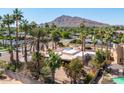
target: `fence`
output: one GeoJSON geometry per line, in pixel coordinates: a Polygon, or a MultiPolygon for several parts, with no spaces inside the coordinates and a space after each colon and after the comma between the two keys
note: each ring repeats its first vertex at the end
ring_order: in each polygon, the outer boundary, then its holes
{"type": "Polygon", "coordinates": [[[45,82],[41,81],[42,82],[35,80],[34,80],[28,77],[26,77],[15,72],[13,72],[9,70],[5,70],[5,74],[11,78],[15,79],[16,80],[20,81],[25,84],[43,84],[45,82]]]}

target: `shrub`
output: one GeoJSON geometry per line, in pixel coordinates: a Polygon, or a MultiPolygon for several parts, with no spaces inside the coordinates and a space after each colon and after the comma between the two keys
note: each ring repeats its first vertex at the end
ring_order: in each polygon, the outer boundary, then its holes
{"type": "Polygon", "coordinates": [[[2,77],[4,72],[3,70],[0,70],[0,77],[2,77]]]}
{"type": "Polygon", "coordinates": [[[99,51],[99,49],[96,53],[95,60],[96,62],[100,63],[100,64],[104,62],[106,58],[106,53],[103,51],[99,51]]]}
{"type": "Polygon", "coordinates": [[[21,70],[21,69],[24,65],[24,63],[20,62],[16,63],[14,59],[14,62],[12,63],[10,63],[6,65],[6,69],[10,70],[14,72],[18,71],[16,70],[21,70]]]}
{"type": "Polygon", "coordinates": [[[62,38],[67,39],[71,38],[70,37],[70,33],[66,31],[65,31],[61,32],[61,34],[62,38]]]}
{"type": "Polygon", "coordinates": [[[60,42],[57,44],[61,47],[64,47],[64,44],[61,42],[60,42]]]}
{"type": "Polygon", "coordinates": [[[0,68],[5,68],[6,66],[6,61],[4,61],[0,60],[0,68]]]}
{"type": "Polygon", "coordinates": [[[98,50],[96,53],[95,57],[92,58],[89,63],[90,66],[98,68],[103,64],[104,64],[106,57],[106,55],[104,51],[102,51],[98,50]]]}
{"type": "Polygon", "coordinates": [[[85,84],[88,84],[93,78],[94,77],[92,73],[88,73],[85,78],[84,81],[85,84]]]}
{"type": "Polygon", "coordinates": [[[3,75],[5,67],[6,67],[6,62],[5,61],[1,61],[0,59],[0,77],[3,75]]]}
{"type": "Polygon", "coordinates": [[[72,60],[70,63],[65,65],[65,69],[67,76],[71,78],[72,79],[72,83],[78,83],[82,76],[83,76],[82,71],[83,73],[81,61],[80,60],[76,58],[77,59],[72,60]]]}
{"type": "Polygon", "coordinates": [[[41,54],[39,52],[37,55],[37,52],[34,52],[32,56],[32,60],[35,61],[37,61],[37,59],[41,60],[41,54]]]}
{"type": "Polygon", "coordinates": [[[72,43],[81,44],[81,40],[80,39],[76,39],[74,40],[73,40],[69,43],[72,43]]]}
{"type": "Polygon", "coordinates": [[[16,69],[15,65],[12,64],[8,64],[7,66],[7,70],[10,70],[14,72],[16,71],[16,69]]]}

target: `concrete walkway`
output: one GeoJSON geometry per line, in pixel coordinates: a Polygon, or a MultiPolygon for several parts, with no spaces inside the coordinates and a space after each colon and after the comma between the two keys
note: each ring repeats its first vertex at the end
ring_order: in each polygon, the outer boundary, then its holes
{"type": "Polygon", "coordinates": [[[10,78],[7,76],[6,77],[8,78],[4,79],[0,79],[0,84],[23,84],[21,82],[10,78]]]}
{"type": "Polygon", "coordinates": [[[70,83],[70,80],[67,76],[65,72],[63,67],[59,68],[57,71],[56,69],[55,77],[56,81],[60,82],[61,83],[70,83]]]}

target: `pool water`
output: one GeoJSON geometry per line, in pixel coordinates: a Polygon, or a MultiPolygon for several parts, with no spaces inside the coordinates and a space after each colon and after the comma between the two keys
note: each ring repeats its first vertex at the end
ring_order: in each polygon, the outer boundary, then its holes
{"type": "Polygon", "coordinates": [[[124,84],[124,77],[119,77],[121,78],[114,78],[112,79],[114,83],[119,84],[124,84]]]}
{"type": "Polygon", "coordinates": [[[72,48],[64,48],[64,50],[68,50],[66,51],[72,50],[72,48]]]}

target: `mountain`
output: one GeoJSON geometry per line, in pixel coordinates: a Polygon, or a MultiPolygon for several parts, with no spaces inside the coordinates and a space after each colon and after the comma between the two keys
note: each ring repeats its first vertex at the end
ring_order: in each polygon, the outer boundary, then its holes
{"type": "Polygon", "coordinates": [[[94,21],[87,19],[79,17],[74,17],[63,15],[59,17],[58,17],[54,20],[50,22],[47,23],[50,25],[53,23],[58,26],[61,27],[78,27],[81,25],[79,24],[83,22],[85,26],[91,27],[94,26],[99,27],[104,26],[108,26],[109,24],[102,23],[100,22],[94,21]]]}

